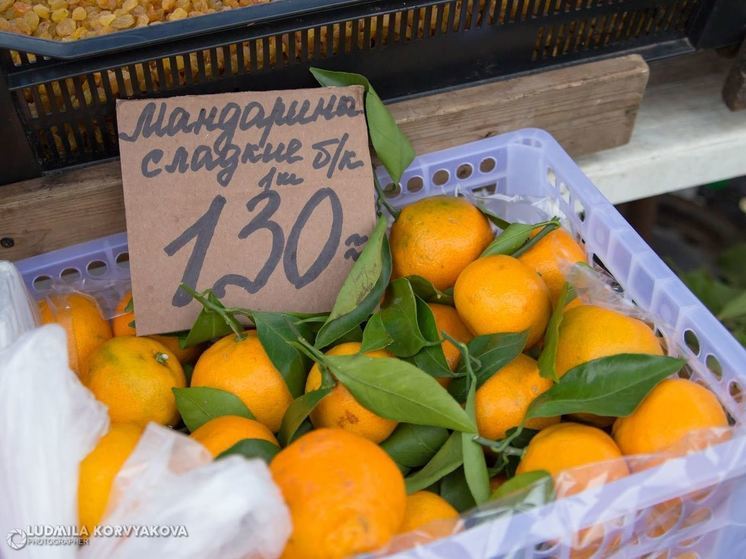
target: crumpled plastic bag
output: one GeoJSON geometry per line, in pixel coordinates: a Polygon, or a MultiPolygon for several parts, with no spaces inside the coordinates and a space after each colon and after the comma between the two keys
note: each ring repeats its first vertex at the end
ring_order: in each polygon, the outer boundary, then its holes
{"type": "MultiPolygon", "coordinates": [[[[265,463],[236,456],[213,462],[203,446],[180,433],[151,423],[115,480],[101,538],[93,537],[87,545],[28,545],[17,551],[5,548],[1,554],[6,557],[55,559],[100,558],[140,559],[147,557],[244,558],[268,559],[279,556],[291,531],[290,515],[265,463]],[[138,537],[130,530],[130,537],[116,536],[116,529],[140,527],[157,532],[138,537]]],[[[0,353],[0,535],[6,538],[13,532],[16,543],[23,542],[28,529],[35,526],[77,527],[78,465],[108,429],[109,420],[105,407],[95,399],[68,367],[65,331],[57,325],[47,325],[24,334],[0,353]]]]}
{"type": "MultiPolygon", "coordinates": [[[[107,431],[109,421],[105,406],[99,403],[68,368],[67,345],[64,329],[56,325],[47,325],[23,334],[12,344],[0,351],[0,502],[0,533],[4,538],[14,530],[25,530],[31,526],[48,525],[76,526],[77,522],[78,464],[94,447],[98,439],[107,431]]],[[[13,553],[13,557],[53,558],[59,559],[76,557],[75,546],[28,546],[13,553]]]]}
{"type": "Polygon", "coordinates": [[[20,274],[14,265],[6,261],[0,261],[0,350],[8,346],[23,333],[29,331],[38,324],[37,307],[30,297],[27,291],[20,274]]]}
{"type": "Polygon", "coordinates": [[[270,559],[280,556],[290,532],[290,517],[279,490],[273,482],[267,465],[261,460],[248,461],[238,456],[214,461],[203,446],[186,436],[167,428],[151,423],[117,477],[111,495],[107,512],[102,522],[106,530],[129,526],[158,527],[158,531],[171,536],[94,537],[88,545],[82,548],[81,559],[97,558],[120,559],[150,557],[222,559],[270,559]]]}

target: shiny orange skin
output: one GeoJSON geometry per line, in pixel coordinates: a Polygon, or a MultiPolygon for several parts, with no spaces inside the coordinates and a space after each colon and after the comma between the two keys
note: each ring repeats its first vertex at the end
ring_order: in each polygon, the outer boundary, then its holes
{"type": "Polygon", "coordinates": [[[442,532],[442,536],[448,536],[456,522],[443,522],[458,519],[458,511],[454,508],[444,499],[438,495],[429,491],[419,491],[407,496],[404,520],[399,528],[398,533],[405,533],[424,528],[431,535],[436,535],[431,532],[442,532]]]}
{"type": "Polygon", "coordinates": [[[593,487],[619,479],[629,474],[629,470],[618,447],[612,438],[599,428],[568,422],[548,427],[539,432],[528,445],[515,473],[544,470],[550,473],[555,479],[558,496],[571,495],[593,487]]]}
{"type": "Polygon", "coordinates": [[[198,346],[186,348],[181,348],[178,337],[169,335],[151,335],[150,338],[160,343],[169,349],[177,358],[182,365],[195,363],[203,349],[203,346],[198,346]]]}
{"type": "Polygon", "coordinates": [[[541,339],[551,314],[551,305],[548,288],[537,273],[514,257],[502,255],[482,257],[468,265],[463,271],[456,282],[454,292],[455,305],[459,315],[470,330],[477,335],[495,333],[528,331],[527,347],[531,347],[541,339]]]}
{"type": "MultiPolygon", "coordinates": [[[[505,438],[507,431],[521,424],[532,401],[541,394],[553,386],[553,382],[540,376],[538,364],[533,358],[520,353],[516,358],[495,373],[477,389],[475,403],[477,424],[480,435],[490,439],[497,440],[505,438]]],[[[539,430],[558,422],[560,417],[553,418],[536,418],[526,421],[525,427],[539,430]]]]}
{"type": "MultiPolygon", "coordinates": [[[[361,405],[347,389],[343,384],[337,382],[335,388],[319,402],[310,415],[311,421],[315,427],[340,428],[363,437],[376,443],[380,443],[387,438],[397,426],[398,422],[381,417],[361,405]]],[[[360,342],[348,342],[337,345],[328,351],[326,355],[352,355],[358,353],[361,347],[360,342]]],[[[318,364],[314,364],[307,378],[305,393],[318,389],[321,385],[322,377],[320,368],[318,364]]],[[[376,358],[393,357],[390,353],[384,350],[379,350],[366,353],[368,357],[376,358]]]]}
{"type": "Polygon", "coordinates": [[[663,355],[663,351],[659,341],[650,327],[642,321],[609,309],[591,305],[580,305],[565,311],[559,331],[556,364],[557,375],[562,376],[573,367],[594,359],[624,353],[663,355]]]}
{"type": "Polygon", "coordinates": [[[474,205],[462,198],[450,196],[433,196],[418,201],[405,207],[391,227],[390,242],[393,264],[393,278],[417,274],[427,279],[437,288],[442,290],[452,286],[463,269],[478,257],[494,237],[489,221],[474,205]]]}
{"type": "Polygon", "coordinates": [[[56,323],[66,329],[69,363],[70,368],[85,382],[87,362],[92,352],[113,336],[108,321],[103,318],[100,308],[93,297],[80,293],[55,294],[39,302],[41,324],[56,323]]]}
{"type": "MultiPolygon", "coordinates": [[[[458,341],[464,343],[468,343],[473,338],[473,334],[469,330],[464,323],[455,308],[447,305],[429,303],[428,305],[433,314],[438,332],[445,332],[458,341]]],[[[446,339],[441,345],[448,365],[451,370],[455,371],[461,356],[460,352],[454,344],[446,339]]],[[[450,379],[443,378],[438,381],[446,381],[450,379]]]]}
{"type": "Polygon", "coordinates": [[[78,496],[78,519],[79,525],[87,530],[88,534],[92,535],[95,527],[102,520],[109,498],[114,479],[135,448],[140,438],[143,429],[141,425],[121,423],[112,423],[107,434],[100,439],[94,449],[81,461],[79,469],[78,496]]]}
{"type": "Polygon", "coordinates": [[[115,309],[115,313],[111,320],[112,330],[114,336],[136,336],[136,329],[131,324],[135,319],[135,315],[134,310],[130,311],[125,311],[126,308],[132,304],[132,293],[128,292],[119,301],[115,309]]]}
{"type": "Polygon", "coordinates": [[[552,302],[554,306],[559,298],[560,292],[566,280],[566,271],[575,263],[587,263],[585,252],[565,228],[557,228],[546,235],[527,251],[517,258],[538,273],[549,289],[552,302]]]}
{"type": "MultiPolygon", "coordinates": [[[[124,312],[130,304],[132,300],[132,294],[128,291],[119,302],[115,310],[115,315],[111,321],[113,336],[136,336],[136,329],[130,325],[136,321],[135,311],[124,312]]],[[[182,365],[194,363],[201,352],[202,348],[200,346],[187,348],[181,348],[178,337],[169,335],[153,335],[149,337],[157,341],[167,347],[177,358],[182,365]]]]}
{"type": "Polygon", "coordinates": [[[255,330],[245,331],[245,337],[240,340],[232,333],[217,341],[201,355],[196,364],[192,375],[191,386],[206,386],[230,392],[239,397],[257,419],[274,433],[278,431],[284,414],[292,400],[291,394],[282,376],[272,363],[259,340],[255,330]]]}
{"type": "Polygon", "coordinates": [[[321,428],[302,436],[276,455],[270,465],[272,476],[282,493],[291,515],[293,529],[281,559],[340,559],[376,549],[386,544],[402,525],[406,507],[406,493],[403,477],[395,463],[380,447],[368,440],[343,430],[321,428]]]}
{"type": "Polygon", "coordinates": [[[190,436],[202,444],[215,458],[243,439],[256,439],[265,440],[279,447],[277,440],[267,427],[258,421],[238,416],[221,416],[208,421],[192,432],[190,436]]]}
{"type": "MultiPolygon", "coordinates": [[[[678,378],[663,380],[651,390],[631,415],[617,419],[613,427],[613,437],[624,454],[644,454],[662,452],[674,446],[691,432],[702,429],[728,427],[728,419],[719,401],[711,391],[692,381],[678,378]]],[[[707,442],[704,437],[700,444],[694,444],[695,448],[706,446],[707,442]]]]}
{"type": "Polygon", "coordinates": [[[164,425],[174,426],[180,419],[172,389],[185,387],[185,377],[181,366],[176,358],[166,347],[151,339],[128,336],[111,338],[96,350],[90,357],[88,368],[88,378],[86,384],[96,398],[107,406],[112,422],[133,423],[144,425],[151,421],[164,425]]]}

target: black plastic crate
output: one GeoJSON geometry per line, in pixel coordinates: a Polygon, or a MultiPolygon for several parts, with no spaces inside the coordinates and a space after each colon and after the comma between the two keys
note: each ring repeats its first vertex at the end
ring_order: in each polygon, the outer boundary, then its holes
{"type": "Polygon", "coordinates": [[[309,65],[359,72],[369,76],[384,99],[402,98],[622,52],[639,52],[651,59],[740,41],[746,21],[745,0],[312,0],[279,0],[270,3],[73,42],[55,42],[0,32],[0,124],[4,136],[0,153],[0,185],[71,166],[114,157],[118,154],[115,115],[115,99],[304,87],[314,83],[307,69],[309,65]]]}

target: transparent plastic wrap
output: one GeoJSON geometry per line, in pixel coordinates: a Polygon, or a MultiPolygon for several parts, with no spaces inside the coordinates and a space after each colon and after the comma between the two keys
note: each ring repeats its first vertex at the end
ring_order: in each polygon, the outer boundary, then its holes
{"type": "MultiPolygon", "coordinates": [[[[746,510],[743,499],[746,476],[746,431],[742,428],[706,430],[693,433],[663,453],[627,457],[568,470],[553,479],[547,478],[465,513],[457,520],[436,521],[410,533],[397,536],[384,548],[365,557],[426,558],[538,557],[565,558],[637,557],[648,553],[672,550],[670,557],[715,557],[713,540],[722,530],[746,531],[746,510]],[[693,469],[710,472],[708,476],[701,476],[684,490],[673,488],[670,480],[684,477],[693,469]],[[630,475],[611,481],[607,475],[621,467],[628,469],[630,475]],[[579,479],[589,488],[577,493],[579,479]],[[727,440],[727,445],[715,444],[727,440]]],[[[741,557],[728,548],[726,557],[741,557]]]]}
{"type": "Polygon", "coordinates": [[[8,346],[25,332],[29,331],[38,324],[38,314],[36,306],[27,291],[21,275],[12,263],[0,260],[0,350],[8,346]]]}

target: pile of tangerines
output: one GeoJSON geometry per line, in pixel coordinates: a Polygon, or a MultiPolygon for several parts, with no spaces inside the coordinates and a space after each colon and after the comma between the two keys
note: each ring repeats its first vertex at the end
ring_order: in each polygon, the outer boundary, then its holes
{"type": "MultiPolygon", "coordinates": [[[[137,337],[135,316],[130,295],[123,297],[114,320],[104,320],[93,298],[79,293],[53,296],[40,303],[43,322],[59,322],[68,332],[70,366],[95,396],[108,407],[112,427],[81,465],[79,488],[79,522],[90,530],[102,519],[113,480],[135,446],[145,425],[151,421],[186,431],[217,458],[247,440],[273,445],[277,450],[264,456],[289,508],[293,527],[283,558],[345,557],[383,547],[396,535],[443,523],[455,531],[458,513],[506,493],[499,488],[524,475],[544,471],[556,484],[558,496],[579,492],[595,484],[612,482],[631,473],[624,456],[665,452],[693,430],[728,426],[727,416],[714,394],[699,384],[673,374],[653,384],[626,415],[579,413],[525,417],[533,402],[582,372],[583,367],[616,356],[664,356],[664,346],[649,324],[616,311],[568,297],[567,275],[572,266],[587,265],[585,252],[565,228],[540,224],[513,242],[506,238],[513,228],[494,234],[490,216],[464,198],[436,196],[409,205],[395,218],[382,253],[390,258],[390,274],[385,283],[406,279],[355,326],[315,352],[298,346],[308,365],[300,393],[293,394],[279,364],[253,327],[187,349],[177,336],[137,337]],[[482,451],[476,458],[459,443],[456,461],[447,459],[447,445],[457,430],[425,415],[408,423],[398,411],[386,412],[386,399],[360,398],[360,388],[337,378],[329,356],[354,356],[362,351],[369,358],[405,362],[437,380],[432,389],[450,397],[475,420],[472,438],[482,451]],[[187,387],[211,388],[231,395],[233,404],[196,423],[185,418],[174,394],[187,387]],[[402,348],[408,293],[413,294],[420,321],[435,320],[438,343],[419,343],[411,356],[402,348]],[[519,347],[493,370],[483,370],[492,352],[506,352],[504,335],[521,335],[519,347]],[[387,324],[390,308],[395,308],[402,323],[387,324]],[[488,474],[488,495],[477,485],[488,474]],[[552,346],[547,375],[545,349],[552,346]],[[296,429],[282,431],[295,420],[296,429]],[[320,397],[309,405],[312,392],[320,397]]],[[[392,381],[389,388],[393,402],[400,387],[392,381]]],[[[314,324],[313,318],[296,316],[298,323],[314,324]]]]}

